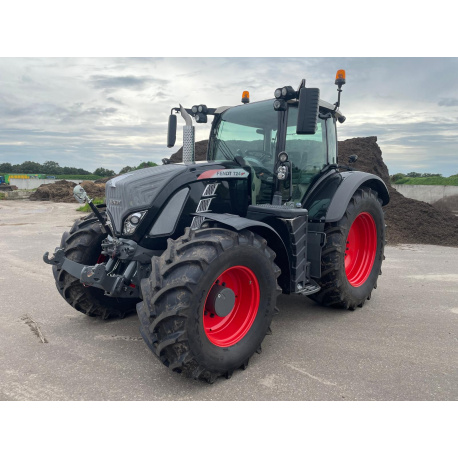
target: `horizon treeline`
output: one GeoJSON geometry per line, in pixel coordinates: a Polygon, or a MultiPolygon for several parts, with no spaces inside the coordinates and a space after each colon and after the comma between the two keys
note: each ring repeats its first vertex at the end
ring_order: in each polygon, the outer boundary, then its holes
{"type": "MultiPolygon", "coordinates": [[[[44,174],[52,176],[65,175],[96,175],[102,177],[106,177],[116,175],[113,170],[100,167],[91,172],[82,168],[61,166],[56,161],[46,161],[42,164],[32,161],[26,161],[21,164],[0,163],[0,174],[12,173],[35,174],[44,174]]],[[[120,172],[120,174],[147,167],[158,166],[153,162],[149,161],[140,163],[139,166],[125,166],[120,172]]]]}

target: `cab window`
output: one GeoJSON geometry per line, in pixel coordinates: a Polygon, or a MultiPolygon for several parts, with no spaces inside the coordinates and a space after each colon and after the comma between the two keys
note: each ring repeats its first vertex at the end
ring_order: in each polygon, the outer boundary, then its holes
{"type": "Polygon", "coordinates": [[[327,163],[327,149],[325,120],[319,118],[317,124],[317,132],[313,135],[298,135],[296,131],[298,110],[297,106],[289,105],[288,114],[286,138],[285,148],[292,166],[292,183],[293,187],[292,198],[293,202],[301,202],[312,180],[322,169],[327,163]]]}

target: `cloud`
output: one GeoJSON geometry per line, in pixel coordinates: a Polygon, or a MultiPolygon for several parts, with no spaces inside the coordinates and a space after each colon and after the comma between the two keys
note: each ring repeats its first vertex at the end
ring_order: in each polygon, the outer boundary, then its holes
{"type": "MultiPolygon", "coordinates": [[[[338,125],[340,139],[365,136],[377,136],[385,159],[392,173],[420,165],[426,171],[448,174],[457,171],[457,150],[458,98],[451,97],[458,92],[458,59],[446,58],[263,58],[86,58],[0,59],[0,162],[13,162],[55,160],[62,165],[78,166],[82,160],[90,170],[103,166],[116,170],[131,163],[135,165],[144,160],[158,160],[171,154],[181,146],[182,122],[179,118],[176,148],[165,148],[168,115],[171,107],[180,103],[188,107],[203,103],[210,107],[239,104],[242,91],[249,90],[253,102],[273,97],[274,88],[286,85],[297,86],[302,78],[307,78],[307,87],[320,87],[322,99],[331,102],[336,101],[335,72],[339,67],[347,70],[347,81],[342,98],[342,109],[348,120],[342,125],[338,125]]],[[[197,124],[196,140],[208,138],[209,124],[197,124]]]]}
{"type": "Polygon", "coordinates": [[[450,98],[446,99],[443,99],[438,102],[438,105],[441,106],[447,106],[449,107],[458,106],[458,99],[456,98],[450,98]]]}
{"type": "Polygon", "coordinates": [[[121,101],[113,97],[107,97],[107,100],[118,105],[123,105],[125,104],[121,101]]]}
{"type": "Polygon", "coordinates": [[[119,76],[97,75],[92,75],[90,79],[93,86],[99,89],[119,89],[142,90],[147,86],[154,84],[162,85],[167,83],[167,80],[160,79],[148,76],[119,76]]]}

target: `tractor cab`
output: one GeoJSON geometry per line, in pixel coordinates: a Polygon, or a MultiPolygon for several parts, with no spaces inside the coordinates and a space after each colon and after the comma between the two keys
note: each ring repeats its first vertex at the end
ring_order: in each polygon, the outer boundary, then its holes
{"type": "Polygon", "coordinates": [[[194,163],[194,127],[192,123],[192,116],[196,123],[206,123],[209,115],[213,116],[210,132],[207,156],[207,161],[220,163],[225,168],[243,168],[250,173],[250,189],[249,204],[254,205],[286,205],[296,208],[302,208],[313,185],[323,173],[333,168],[337,170],[337,148],[336,121],[344,122],[345,118],[339,110],[341,86],[345,83],[345,77],[337,77],[336,82],[339,87],[339,101],[335,104],[330,104],[319,99],[319,89],[306,87],[303,79],[296,92],[291,86],[279,87],[274,93],[275,99],[266,100],[249,104],[249,93],[245,91],[242,97],[242,105],[231,107],[209,108],[205,105],[195,105],[191,109],[173,108],[169,119],[168,148],[175,145],[177,121],[175,113],[180,112],[186,122],[183,132],[183,163],[194,163]]]}
{"type": "Polygon", "coordinates": [[[276,111],[273,106],[273,99],[259,102],[229,108],[219,115],[215,115],[211,131],[208,152],[208,160],[219,162],[235,162],[237,167],[250,166],[253,178],[251,200],[253,205],[271,203],[275,193],[280,193],[282,203],[290,203],[298,207],[302,205],[311,183],[330,165],[336,165],[337,159],[336,116],[332,115],[333,106],[320,101],[315,133],[306,135],[297,133],[299,102],[289,101],[284,111],[276,111]]]}

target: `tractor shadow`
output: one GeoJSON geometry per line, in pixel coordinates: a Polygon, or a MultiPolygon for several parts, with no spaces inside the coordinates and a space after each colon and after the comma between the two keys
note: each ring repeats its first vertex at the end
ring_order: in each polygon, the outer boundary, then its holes
{"type": "MultiPolygon", "coordinates": [[[[80,326],[94,339],[93,346],[102,345],[112,351],[121,352],[120,360],[127,357],[142,372],[141,377],[145,386],[151,385],[143,390],[143,399],[154,399],[160,390],[162,399],[172,395],[174,399],[212,399],[212,395],[222,399],[229,399],[230,395],[226,391],[229,383],[232,387],[241,384],[258,384],[259,371],[264,372],[273,359],[282,358],[284,348],[322,332],[330,332],[345,325],[346,320],[351,320],[360,309],[354,312],[322,306],[305,297],[280,295],[277,304],[280,311],[274,318],[271,326],[273,334],[265,337],[262,347],[262,354],[255,354],[251,357],[248,369],[235,371],[231,382],[220,376],[213,385],[187,378],[169,370],[154,356],[143,341],[139,331],[139,322],[136,314],[134,313],[121,320],[114,319],[102,320],[81,317],[80,326]]],[[[137,376],[126,374],[124,382],[134,383],[137,376]]]]}

